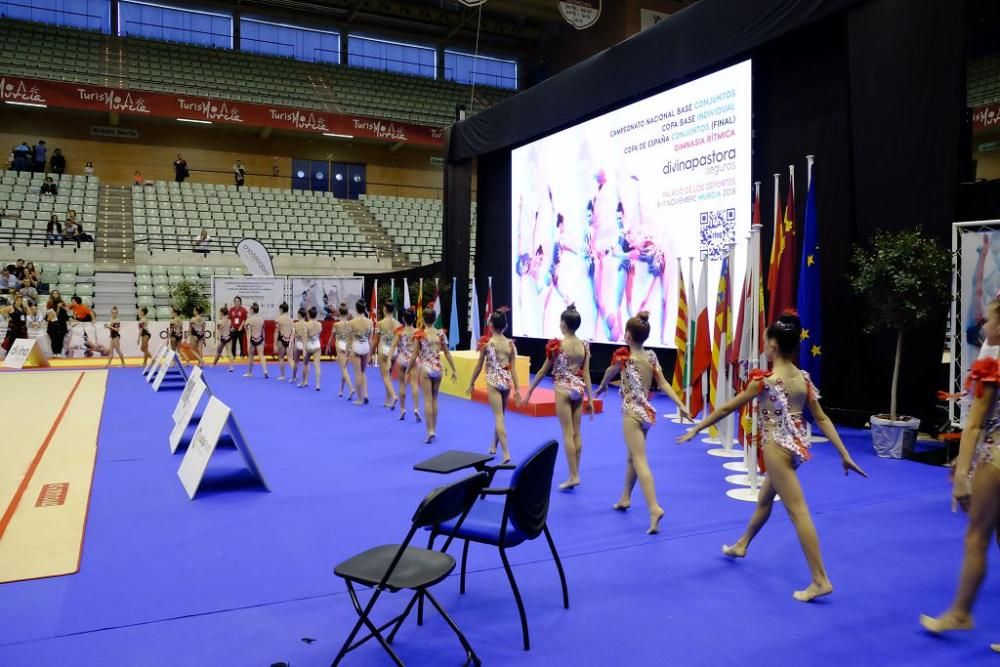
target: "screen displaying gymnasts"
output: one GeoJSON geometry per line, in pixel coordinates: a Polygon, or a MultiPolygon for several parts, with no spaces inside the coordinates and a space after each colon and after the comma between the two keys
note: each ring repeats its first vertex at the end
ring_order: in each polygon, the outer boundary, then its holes
{"type": "Polygon", "coordinates": [[[517,148],[512,153],[512,302],[514,336],[547,338],[559,336],[559,314],[573,302],[583,318],[577,335],[596,342],[623,342],[625,321],[642,309],[650,312],[651,333],[647,345],[673,347],[677,311],[679,258],[690,295],[695,293],[703,258],[708,256],[710,312],[714,313],[715,293],[723,255],[735,243],[734,284],[741,285],[752,212],[751,171],[751,62],[747,60],[517,148]],[[689,275],[689,257],[695,257],[693,275],[689,275]]]}

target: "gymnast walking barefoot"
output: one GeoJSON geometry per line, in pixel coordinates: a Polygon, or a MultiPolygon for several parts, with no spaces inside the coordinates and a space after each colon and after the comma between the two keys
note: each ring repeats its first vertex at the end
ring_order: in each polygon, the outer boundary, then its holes
{"type": "Polygon", "coordinates": [[[305,307],[300,307],[297,313],[298,317],[292,324],[290,345],[291,349],[291,372],[288,382],[295,385],[298,374],[298,367],[300,362],[303,361],[305,352],[305,344],[309,337],[309,321],[308,312],[305,307]]]}
{"type": "MultiPolygon", "coordinates": [[[[289,359],[289,354],[291,345],[292,329],[293,323],[291,318],[288,313],[289,309],[288,304],[283,302],[279,306],[279,314],[276,318],[275,323],[275,330],[274,347],[275,353],[279,367],[279,381],[285,381],[285,369],[286,363],[289,359]]],[[[292,374],[294,374],[294,365],[292,369],[292,374]]]]}
{"type": "Polygon", "coordinates": [[[333,335],[336,342],[336,359],[340,368],[341,376],[340,390],[338,396],[343,398],[345,385],[349,390],[348,401],[355,396],[355,388],[348,370],[350,359],[348,345],[351,335],[348,317],[349,312],[346,303],[341,302],[338,309],[339,319],[333,324],[333,335]]]}
{"type": "Polygon", "coordinates": [[[486,369],[488,400],[494,415],[495,426],[489,451],[491,455],[495,454],[499,442],[503,456],[503,464],[509,463],[511,459],[505,423],[505,415],[508,399],[512,390],[517,404],[521,402],[516,366],[517,351],[513,341],[504,335],[507,325],[507,317],[501,309],[492,314],[489,321],[490,333],[482,337],[478,343],[480,355],[465,393],[471,396],[475,383],[485,363],[486,369]]]}
{"type": "Polygon", "coordinates": [[[124,368],[125,362],[121,347],[120,333],[121,323],[118,317],[118,310],[117,306],[112,306],[110,321],[104,326],[109,329],[110,337],[110,342],[109,355],[107,367],[111,366],[116,351],[124,368]]]}
{"type": "Polygon", "coordinates": [[[802,409],[807,405],[817,425],[840,454],[845,475],[853,471],[867,478],[863,470],[855,463],[844,446],[834,426],[819,404],[819,393],[808,374],[798,369],[792,361],[799,347],[802,329],[798,316],[792,311],[787,311],[766,330],[766,354],[772,365],[773,371],[756,370],[751,372],[748,385],[744,390],[677,439],[678,443],[683,443],[759,396],[760,450],[760,467],[768,473],[759,493],[757,506],[744,533],[734,545],[723,547],[723,553],[730,558],[743,558],[751,542],[770,517],[776,494],[780,496],[794,526],[811,573],[811,583],[804,589],[793,593],[794,599],[805,602],[832,593],[833,588],[823,564],[817,533],[795,470],[810,457],[810,444],[802,409]]]}
{"type": "MultiPolygon", "coordinates": [[[[958,588],[949,608],[937,617],[921,615],[920,623],[927,630],[934,633],[972,629],[974,625],[972,609],[986,573],[987,551],[995,536],[1000,544],[1000,399],[1000,365],[994,357],[985,357],[973,362],[965,387],[971,391],[973,398],[962,435],[954,472],[953,491],[954,503],[970,515],[964,542],[964,553],[958,588]]],[[[987,308],[983,331],[988,345],[1000,345],[1000,300],[994,300],[987,308]]],[[[1000,653],[1000,644],[994,644],[991,649],[1000,653]]]]}
{"type": "Polygon", "coordinates": [[[383,317],[379,321],[375,330],[374,346],[377,351],[378,366],[385,389],[385,395],[384,408],[394,409],[399,400],[392,383],[391,374],[393,359],[392,355],[395,332],[399,325],[393,315],[393,306],[389,302],[382,305],[383,317]]]}
{"type": "MultiPolygon", "coordinates": [[[[320,391],[320,372],[321,351],[320,336],[322,329],[322,322],[318,321],[316,308],[312,307],[305,313],[304,340],[304,349],[302,381],[298,386],[303,389],[308,387],[309,368],[310,360],[313,364],[315,372],[315,391],[320,391]]],[[[304,311],[299,310],[301,317],[304,311]]]]}
{"type": "Polygon", "coordinates": [[[168,343],[171,350],[177,352],[183,337],[183,324],[180,317],[180,313],[176,307],[171,307],[172,317],[168,325],[168,343]]]}
{"type": "Polygon", "coordinates": [[[419,370],[417,365],[411,363],[414,348],[413,337],[416,331],[414,325],[416,321],[416,312],[410,307],[402,312],[403,325],[396,329],[389,358],[394,359],[399,369],[398,392],[400,411],[399,421],[405,420],[407,392],[408,387],[413,398],[413,412],[415,419],[418,423],[423,420],[418,409],[418,392],[419,370]]]}
{"type": "Polygon", "coordinates": [[[147,319],[148,311],[147,307],[141,307],[138,323],[139,333],[137,342],[143,354],[143,366],[145,366],[152,357],[149,351],[149,342],[151,334],[148,328],[148,323],[147,319]]]}
{"type": "Polygon", "coordinates": [[[588,344],[576,337],[576,332],[581,324],[581,317],[572,303],[560,316],[561,339],[552,339],[546,346],[546,359],[529,386],[525,401],[529,402],[534,390],[551,369],[553,376],[556,410],[562,431],[564,448],[569,472],[568,479],[559,485],[560,490],[568,490],[580,485],[580,463],[582,451],[581,423],[584,397],[590,406],[592,420],[594,412],[590,380],[590,353],[588,344]]]}
{"type": "Polygon", "coordinates": [[[458,377],[453,359],[448,348],[446,331],[437,329],[433,326],[437,316],[434,310],[425,308],[422,314],[425,327],[416,331],[413,336],[415,345],[409,365],[412,370],[418,359],[422,390],[423,410],[427,432],[425,443],[432,443],[436,437],[436,428],[438,413],[438,402],[442,373],[440,354],[444,354],[449,365],[453,379],[458,377]]]}
{"type": "Polygon", "coordinates": [[[265,380],[269,378],[266,359],[264,353],[264,320],[259,313],[260,309],[258,304],[255,302],[251,304],[250,314],[246,322],[246,326],[249,350],[248,357],[248,369],[243,377],[253,377],[254,356],[258,357],[263,373],[265,380]]]}
{"type": "Polygon", "coordinates": [[[229,318],[229,310],[224,304],[219,311],[220,316],[216,321],[216,328],[217,344],[215,358],[212,366],[217,366],[223,351],[227,351],[228,372],[233,373],[233,364],[234,354],[232,350],[229,346],[232,334],[231,324],[229,318]]]}
{"type": "Polygon", "coordinates": [[[355,385],[357,392],[357,397],[353,404],[358,405],[364,405],[369,403],[366,370],[369,364],[371,355],[371,340],[373,328],[371,321],[367,315],[367,305],[363,299],[359,299],[355,304],[357,316],[348,323],[351,339],[351,360],[355,376],[355,385]]]}
{"type": "Polygon", "coordinates": [[[607,370],[594,396],[600,396],[606,389],[609,382],[621,373],[622,424],[627,450],[625,481],[622,495],[613,508],[619,511],[625,511],[631,507],[631,497],[636,481],[640,484],[650,515],[650,524],[646,534],[657,534],[664,511],[657,501],[653,476],[648,464],[646,446],[648,430],[655,421],[655,411],[649,400],[649,391],[653,383],[678,406],[679,412],[689,418],[687,410],[664,376],[655,353],[642,347],[650,332],[649,313],[643,310],[626,322],[624,337],[628,347],[619,348],[612,357],[612,364],[607,370]]]}
{"type": "Polygon", "coordinates": [[[202,350],[203,342],[206,336],[206,326],[201,307],[196,305],[194,308],[194,315],[189,324],[188,342],[190,347],[197,359],[198,366],[203,366],[204,360],[203,361],[202,350]]]}

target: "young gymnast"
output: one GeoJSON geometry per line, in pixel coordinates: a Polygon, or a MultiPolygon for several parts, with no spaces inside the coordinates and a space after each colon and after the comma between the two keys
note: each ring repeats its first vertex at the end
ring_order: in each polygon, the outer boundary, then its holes
{"type": "Polygon", "coordinates": [[[172,351],[177,352],[179,348],[180,344],[183,339],[183,324],[180,317],[180,313],[176,307],[172,307],[172,317],[168,325],[168,340],[169,346],[172,351]]]}
{"type": "Polygon", "coordinates": [[[748,385],[741,393],[717,409],[678,439],[678,443],[683,443],[759,396],[758,412],[760,445],[759,454],[760,468],[768,474],[759,493],[757,507],[744,533],[734,545],[723,547],[723,553],[730,558],[743,558],[751,542],[770,517],[776,493],[780,496],[797,534],[811,572],[811,583],[804,589],[793,593],[794,599],[805,602],[832,593],[833,588],[824,567],[817,534],[796,473],[797,468],[810,457],[807,427],[803,414],[803,407],[807,407],[825,437],[829,439],[840,454],[845,475],[852,471],[867,476],[853,460],[843,444],[835,428],[820,406],[818,391],[807,374],[792,363],[800,344],[802,329],[798,315],[789,310],[766,330],[766,355],[772,363],[772,371],[754,370],[750,375],[748,385]]]}
{"type": "Polygon", "coordinates": [[[339,319],[333,324],[333,337],[336,341],[336,359],[340,368],[341,376],[340,390],[338,396],[343,398],[345,385],[349,390],[348,401],[355,396],[355,388],[348,370],[348,365],[350,361],[348,349],[348,343],[351,334],[348,317],[349,312],[345,303],[340,303],[338,311],[339,319]]]}
{"type": "Polygon", "coordinates": [[[288,382],[295,385],[298,374],[298,369],[300,362],[304,359],[305,346],[305,342],[308,338],[308,310],[304,307],[300,307],[297,313],[297,319],[293,320],[290,348],[291,346],[291,372],[288,382]]]}
{"type": "Polygon", "coordinates": [[[509,463],[511,459],[505,423],[505,415],[508,399],[512,391],[516,403],[520,404],[521,398],[515,360],[517,355],[514,342],[504,336],[507,325],[506,313],[498,310],[492,314],[489,321],[490,333],[482,337],[478,343],[479,357],[466,390],[467,395],[472,395],[475,383],[485,363],[487,383],[487,395],[494,417],[495,426],[489,453],[495,455],[498,441],[504,458],[502,464],[509,463]]]}
{"type": "Polygon", "coordinates": [[[219,311],[220,316],[216,321],[216,328],[217,344],[215,358],[212,366],[217,366],[223,351],[227,351],[228,372],[233,372],[233,364],[234,354],[228,346],[230,342],[232,334],[231,325],[229,318],[229,312],[227,306],[223,305],[219,311]]]}
{"type": "Polygon", "coordinates": [[[266,359],[264,353],[264,320],[259,313],[260,307],[255,301],[251,306],[250,310],[250,314],[246,322],[246,327],[248,339],[248,370],[243,377],[253,377],[254,356],[258,357],[263,373],[265,380],[269,378],[266,359]]]}
{"type": "Polygon", "coordinates": [[[354,371],[357,396],[354,405],[363,405],[369,403],[366,369],[369,364],[371,352],[371,339],[373,327],[371,322],[366,313],[367,307],[364,299],[359,299],[355,304],[357,316],[352,319],[348,324],[351,340],[351,360],[354,371]]]}
{"type": "Polygon", "coordinates": [[[436,428],[438,413],[438,399],[442,375],[442,367],[439,354],[444,353],[454,378],[458,377],[454,362],[449,350],[445,331],[433,328],[437,315],[433,309],[428,308],[423,311],[424,328],[416,331],[413,336],[414,349],[408,365],[413,368],[418,359],[422,390],[424,413],[427,431],[426,443],[432,443],[436,437],[436,428]]]}
{"type": "Polygon", "coordinates": [[[631,507],[631,497],[636,481],[639,483],[650,513],[650,524],[647,534],[657,534],[664,511],[657,501],[653,476],[648,464],[646,446],[648,430],[655,421],[655,411],[649,400],[650,387],[654,384],[677,405],[681,414],[687,416],[687,410],[664,376],[654,351],[643,349],[643,344],[650,333],[649,312],[643,311],[626,321],[624,337],[627,347],[619,348],[612,357],[612,365],[607,369],[594,397],[600,396],[615,377],[621,375],[622,424],[627,451],[627,457],[624,487],[620,498],[613,508],[619,511],[625,511],[631,507]]]}
{"type": "Polygon", "coordinates": [[[552,339],[546,346],[546,359],[530,384],[525,401],[529,401],[534,390],[551,369],[553,374],[556,411],[562,430],[564,447],[569,473],[569,478],[558,486],[562,490],[572,489],[580,484],[579,470],[582,451],[581,423],[584,399],[590,404],[592,420],[594,409],[591,397],[589,345],[575,336],[581,322],[581,317],[572,303],[560,316],[561,339],[552,339]]]}
{"type": "Polygon", "coordinates": [[[148,322],[147,320],[148,310],[145,306],[140,308],[138,323],[138,344],[143,354],[143,367],[147,364],[152,355],[149,350],[149,342],[151,334],[148,328],[148,322]]]}
{"type": "MultiPolygon", "coordinates": [[[[957,591],[948,609],[936,617],[921,615],[920,623],[927,630],[934,633],[973,629],[972,609],[986,574],[987,552],[995,536],[1000,545],[1000,399],[1000,364],[994,357],[983,357],[972,364],[965,386],[972,393],[972,404],[967,416],[954,471],[953,502],[970,515],[964,541],[964,554],[957,591]]],[[[995,300],[988,305],[982,331],[989,346],[1000,345],[1000,301],[995,300]]],[[[1000,653],[1000,644],[993,644],[991,649],[1000,653]]]]}
{"type": "MultiPolygon", "coordinates": [[[[322,330],[322,323],[317,318],[318,313],[315,307],[311,307],[305,314],[304,327],[300,327],[304,335],[303,344],[303,368],[302,381],[298,386],[305,389],[308,385],[309,368],[310,360],[314,364],[316,391],[320,391],[320,360],[321,355],[320,334],[322,330]]],[[[304,312],[300,311],[300,317],[304,312]]]]}
{"type": "Polygon", "coordinates": [[[190,348],[197,359],[197,364],[202,367],[204,363],[202,352],[203,342],[207,335],[206,328],[206,323],[200,306],[194,306],[194,315],[189,324],[188,342],[190,348]]]}
{"type": "Polygon", "coordinates": [[[121,323],[118,317],[118,310],[117,306],[113,306],[110,313],[110,321],[104,325],[109,330],[110,338],[110,343],[107,368],[111,366],[116,351],[118,355],[122,366],[125,367],[125,362],[121,347],[121,323]]]}
{"type": "Polygon", "coordinates": [[[416,422],[421,422],[422,418],[418,408],[418,392],[419,368],[411,362],[413,358],[413,337],[416,331],[414,325],[416,321],[416,312],[411,308],[402,312],[403,325],[396,329],[389,358],[395,360],[399,370],[398,392],[400,411],[399,420],[405,420],[407,392],[408,387],[413,398],[413,412],[416,422]]]}
{"type": "Polygon", "coordinates": [[[386,303],[382,305],[383,315],[375,330],[375,346],[380,373],[385,389],[385,396],[384,407],[394,409],[399,399],[392,384],[391,373],[393,362],[392,354],[395,332],[399,326],[393,315],[393,307],[391,303],[386,303]]]}
{"type": "MultiPolygon", "coordinates": [[[[279,367],[279,375],[278,380],[283,381],[285,378],[285,367],[288,360],[291,343],[293,323],[291,318],[288,313],[289,307],[287,303],[281,303],[279,306],[279,314],[275,321],[275,330],[274,347],[275,353],[279,367]]],[[[294,363],[290,374],[294,375],[295,370],[294,363]]]]}

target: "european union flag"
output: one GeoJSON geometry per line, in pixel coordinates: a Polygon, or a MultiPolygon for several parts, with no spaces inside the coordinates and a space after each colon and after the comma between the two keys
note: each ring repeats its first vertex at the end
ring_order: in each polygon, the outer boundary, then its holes
{"type": "Polygon", "coordinates": [[[810,375],[815,385],[820,386],[823,350],[822,345],[822,325],[820,289],[818,224],[815,197],[815,178],[811,178],[807,197],[799,279],[798,283],[797,306],[803,329],[801,338],[799,356],[799,367],[810,375]]]}

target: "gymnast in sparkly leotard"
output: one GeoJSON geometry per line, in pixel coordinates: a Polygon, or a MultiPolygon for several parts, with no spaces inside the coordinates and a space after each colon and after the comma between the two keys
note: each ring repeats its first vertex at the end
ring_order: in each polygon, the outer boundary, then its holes
{"type": "Polygon", "coordinates": [[[505,423],[505,415],[508,399],[512,392],[516,403],[520,403],[521,399],[516,368],[516,348],[513,342],[504,335],[507,325],[506,313],[498,310],[491,315],[489,322],[490,332],[478,341],[479,357],[467,388],[467,394],[472,394],[476,380],[485,365],[486,371],[487,397],[494,415],[494,431],[489,453],[495,455],[498,442],[504,458],[502,463],[507,463],[511,460],[505,423]]]}
{"type": "Polygon", "coordinates": [[[438,399],[443,372],[440,356],[443,352],[449,365],[453,378],[458,377],[454,362],[449,350],[446,331],[437,329],[433,326],[438,316],[433,309],[427,308],[423,312],[425,327],[414,334],[414,349],[409,363],[412,368],[419,359],[419,371],[421,380],[424,415],[427,432],[426,443],[432,443],[436,437],[436,428],[438,413],[438,399]]]}
{"type": "Polygon", "coordinates": [[[415,420],[419,423],[422,419],[418,406],[419,361],[413,361],[414,340],[416,316],[414,309],[410,308],[402,312],[403,325],[395,330],[392,344],[388,357],[394,359],[398,369],[398,392],[400,412],[399,421],[405,420],[406,412],[407,389],[412,396],[413,400],[413,412],[415,420]]]}

